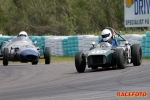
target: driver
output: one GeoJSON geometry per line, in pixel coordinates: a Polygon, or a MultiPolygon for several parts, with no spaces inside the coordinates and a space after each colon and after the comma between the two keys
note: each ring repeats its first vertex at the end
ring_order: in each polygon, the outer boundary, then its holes
{"type": "Polygon", "coordinates": [[[26,40],[30,42],[31,44],[32,42],[29,38],[27,32],[23,31],[22,31],[18,33],[18,35],[11,40],[9,40],[9,42],[21,40],[26,40]]]}
{"type": "Polygon", "coordinates": [[[18,35],[18,37],[23,36],[28,37],[28,35],[25,31],[21,31],[18,35]]]}
{"type": "Polygon", "coordinates": [[[20,34],[19,32],[17,37],[25,37],[25,39],[29,41],[31,44],[32,42],[29,38],[27,32],[23,31],[20,32],[20,34]]]}
{"type": "Polygon", "coordinates": [[[99,43],[103,42],[107,42],[111,44],[112,46],[113,47],[114,47],[118,46],[117,42],[115,38],[115,33],[112,29],[112,33],[109,29],[104,29],[101,34],[102,38],[103,39],[99,41],[99,43]]]}

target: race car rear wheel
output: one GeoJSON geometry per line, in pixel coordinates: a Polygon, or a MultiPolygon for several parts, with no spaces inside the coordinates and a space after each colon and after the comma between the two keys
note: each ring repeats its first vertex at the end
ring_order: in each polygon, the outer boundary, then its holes
{"type": "Polygon", "coordinates": [[[38,64],[38,60],[33,62],[32,61],[32,65],[37,65],[38,64]]]}
{"type": "Polygon", "coordinates": [[[126,65],[126,61],[127,63],[126,59],[127,60],[126,58],[126,54],[124,50],[122,49],[117,49],[116,54],[116,63],[118,68],[120,69],[124,69],[126,65]]]}
{"type": "Polygon", "coordinates": [[[139,44],[136,44],[132,45],[132,61],[134,66],[138,66],[141,65],[142,61],[142,50],[140,45],[139,44]]]}
{"type": "Polygon", "coordinates": [[[9,56],[9,52],[8,48],[4,48],[3,55],[3,65],[6,66],[8,65],[9,56]]]}
{"type": "Polygon", "coordinates": [[[75,64],[76,70],[80,73],[84,72],[86,67],[86,58],[84,54],[85,53],[79,52],[77,52],[75,58],[75,64]]]}
{"type": "Polygon", "coordinates": [[[45,57],[45,64],[50,64],[51,60],[51,54],[50,47],[46,47],[45,50],[44,59],[45,57]]]}

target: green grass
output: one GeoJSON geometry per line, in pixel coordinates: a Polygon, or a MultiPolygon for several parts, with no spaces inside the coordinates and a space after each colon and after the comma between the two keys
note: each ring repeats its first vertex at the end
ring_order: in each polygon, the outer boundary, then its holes
{"type": "MultiPolygon", "coordinates": [[[[52,64],[54,62],[74,62],[74,57],[64,56],[52,56],[51,59],[52,64]]],[[[45,62],[45,59],[40,59],[39,63],[45,62]]]]}
{"type": "Polygon", "coordinates": [[[144,62],[150,61],[150,58],[143,58],[142,61],[146,61],[144,62]]]}
{"type": "MultiPolygon", "coordinates": [[[[51,56],[51,63],[55,63],[64,62],[74,62],[74,57],[64,56],[51,56]]],[[[41,58],[43,59],[39,59],[39,63],[44,63],[45,61],[45,59],[41,58]]],[[[21,63],[17,61],[15,62],[10,61],[9,63],[21,63]]],[[[0,62],[1,65],[3,63],[1,59],[0,62]]]]}
{"type": "MultiPolygon", "coordinates": [[[[75,57],[63,56],[52,56],[51,59],[51,63],[56,63],[65,62],[69,62],[74,63],[74,61],[75,57]]],[[[150,58],[143,58],[142,61],[145,62],[149,62],[150,60],[150,58]]],[[[44,63],[45,61],[45,59],[39,59],[39,63],[44,63]]],[[[8,63],[21,63],[19,62],[11,62],[11,61],[8,63]]],[[[2,60],[0,60],[0,64],[2,64],[2,60]]]]}

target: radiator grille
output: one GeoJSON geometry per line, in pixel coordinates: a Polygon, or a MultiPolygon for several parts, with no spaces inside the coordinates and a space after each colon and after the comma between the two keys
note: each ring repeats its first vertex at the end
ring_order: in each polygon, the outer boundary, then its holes
{"type": "Polygon", "coordinates": [[[92,55],[94,56],[89,56],[89,58],[88,58],[91,63],[94,64],[103,64],[103,55],[92,55]]]}

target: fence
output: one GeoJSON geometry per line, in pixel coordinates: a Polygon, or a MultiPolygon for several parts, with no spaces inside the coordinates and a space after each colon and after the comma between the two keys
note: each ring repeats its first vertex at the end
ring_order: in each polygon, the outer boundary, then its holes
{"type": "MultiPolygon", "coordinates": [[[[89,35],[80,35],[78,36],[29,36],[29,37],[32,41],[33,42],[37,41],[37,46],[41,48],[39,49],[42,49],[46,47],[50,47],[51,49],[51,54],[54,56],[75,56],[76,52],[81,51],[85,53],[87,53],[92,45],[90,44],[94,41],[96,44],[102,39],[101,36],[89,35]]],[[[148,30],[145,35],[133,34],[123,35],[122,37],[124,38],[132,44],[141,44],[142,50],[142,56],[145,58],[150,58],[150,33],[148,30]]],[[[0,43],[4,42],[2,41],[7,41],[13,38],[15,36],[0,36],[0,43]]],[[[120,37],[116,37],[117,41],[118,39],[118,44],[123,45],[124,45],[124,43],[119,41],[120,39],[120,37]]],[[[43,54],[43,50],[40,50],[40,54],[43,54]]]]}

